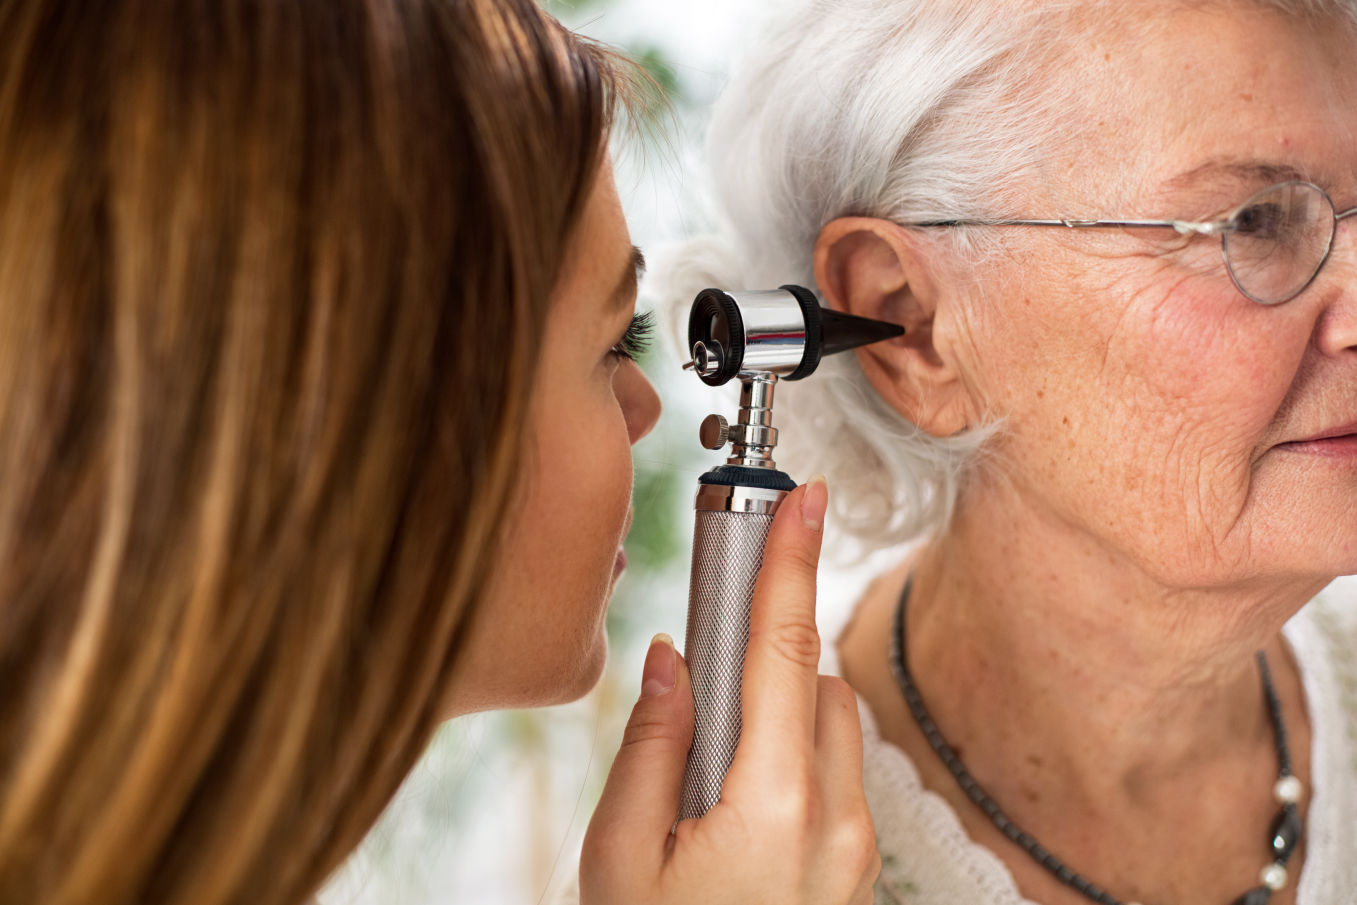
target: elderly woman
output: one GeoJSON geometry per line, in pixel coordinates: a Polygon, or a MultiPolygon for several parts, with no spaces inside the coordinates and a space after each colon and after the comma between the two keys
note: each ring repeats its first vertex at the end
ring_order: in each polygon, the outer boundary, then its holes
{"type": "Polygon", "coordinates": [[[1357,895],[1357,604],[1330,582],[1357,569],[1357,43],[1357,4],[1338,0],[1080,2],[816,0],[775,22],[723,98],[712,127],[712,169],[721,233],[689,244],[668,279],[677,298],[705,285],[754,288],[813,279],[826,306],[905,325],[907,332],[782,393],[783,464],[828,473],[836,487],[837,521],[873,549],[921,538],[901,565],[871,585],[834,652],[861,701],[868,791],[885,866],[876,902],[943,904],[1348,905],[1357,895]]]}

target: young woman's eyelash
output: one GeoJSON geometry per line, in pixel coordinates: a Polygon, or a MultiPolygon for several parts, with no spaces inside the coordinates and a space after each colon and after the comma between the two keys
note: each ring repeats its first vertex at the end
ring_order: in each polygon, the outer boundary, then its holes
{"type": "Polygon", "coordinates": [[[622,358],[637,360],[649,349],[653,340],[655,326],[652,312],[644,312],[634,316],[618,343],[612,347],[612,353],[622,358]]]}

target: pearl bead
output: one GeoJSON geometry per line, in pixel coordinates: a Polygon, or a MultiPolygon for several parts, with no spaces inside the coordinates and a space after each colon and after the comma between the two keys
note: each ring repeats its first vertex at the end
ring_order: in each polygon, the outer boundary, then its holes
{"type": "Polygon", "coordinates": [[[1294,804],[1300,801],[1303,789],[1301,781],[1292,774],[1279,778],[1274,786],[1274,795],[1277,801],[1284,804],[1294,804]]]}
{"type": "Polygon", "coordinates": [[[1286,885],[1287,879],[1287,871],[1282,865],[1274,863],[1267,866],[1260,872],[1260,881],[1269,889],[1275,891],[1282,889],[1286,885]]]}

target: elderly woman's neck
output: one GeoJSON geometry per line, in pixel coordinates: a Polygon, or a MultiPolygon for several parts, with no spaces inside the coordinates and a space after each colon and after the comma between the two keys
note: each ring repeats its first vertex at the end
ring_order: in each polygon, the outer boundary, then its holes
{"type": "Polygon", "coordinates": [[[1025,518],[1020,526],[1000,513],[961,512],[946,536],[924,550],[916,561],[908,615],[909,657],[925,697],[945,698],[964,688],[964,700],[936,700],[953,726],[983,747],[1021,737],[1035,758],[1059,751],[1071,761],[1065,767],[1078,773],[1077,762],[1098,767],[1089,774],[1117,782],[1237,753],[1240,746],[1271,738],[1253,652],[1267,649],[1275,659],[1286,659],[1277,635],[1284,621],[1318,588],[1246,583],[1188,589],[1167,587],[1114,553],[1097,547],[1056,521],[1025,518]]]}

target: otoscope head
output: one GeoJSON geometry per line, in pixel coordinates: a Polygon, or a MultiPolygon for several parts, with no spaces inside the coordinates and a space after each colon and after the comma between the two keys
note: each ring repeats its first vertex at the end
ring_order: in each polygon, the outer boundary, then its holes
{"type": "Polygon", "coordinates": [[[718,387],[745,372],[759,372],[797,381],[813,373],[824,356],[904,334],[901,326],[822,308],[813,292],[801,286],[785,285],[776,290],[731,292],[709,288],[698,294],[691,308],[688,335],[694,370],[705,383],[718,387]]]}

